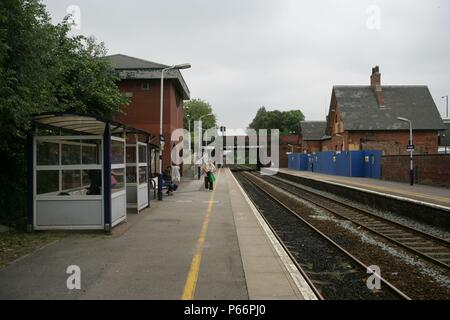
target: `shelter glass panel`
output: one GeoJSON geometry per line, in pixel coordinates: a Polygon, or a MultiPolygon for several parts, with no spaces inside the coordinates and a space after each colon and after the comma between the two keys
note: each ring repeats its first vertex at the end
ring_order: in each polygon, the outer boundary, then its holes
{"type": "Polygon", "coordinates": [[[111,186],[112,192],[115,192],[120,191],[125,189],[125,176],[124,178],[125,173],[125,169],[124,168],[120,168],[118,169],[112,169],[111,172],[111,186]]]}
{"type": "Polygon", "coordinates": [[[36,180],[37,194],[43,194],[47,193],[58,192],[59,190],[59,170],[45,170],[41,171],[37,171],[36,174],[36,180]]]}
{"type": "Polygon", "coordinates": [[[36,161],[37,165],[59,165],[59,144],[57,143],[42,141],[38,141],[36,145],[37,149],[36,154],[36,161]]]}
{"type": "Polygon", "coordinates": [[[80,143],[68,144],[64,144],[63,142],[62,147],[62,165],[77,165],[81,164],[81,145],[80,143]]]}
{"type": "Polygon", "coordinates": [[[125,149],[124,142],[115,140],[112,140],[111,143],[111,163],[114,164],[123,164],[125,159],[124,158],[124,153],[125,149]]]}

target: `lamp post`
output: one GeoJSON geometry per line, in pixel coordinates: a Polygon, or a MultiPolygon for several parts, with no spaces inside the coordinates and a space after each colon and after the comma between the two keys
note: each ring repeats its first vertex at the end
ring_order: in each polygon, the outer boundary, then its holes
{"type": "Polygon", "coordinates": [[[183,69],[187,69],[191,67],[190,63],[181,64],[175,65],[165,68],[161,70],[160,99],[160,141],[159,160],[159,164],[158,187],[158,200],[161,201],[162,199],[162,186],[163,182],[162,175],[162,148],[163,144],[160,142],[164,142],[163,131],[163,105],[164,83],[164,73],[169,70],[175,69],[179,70],[183,69]]]}
{"type": "Polygon", "coordinates": [[[408,147],[410,154],[410,185],[412,186],[414,183],[414,177],[413,160],[413,156],[414,148],[413,144],[412,127],[412,123],[409,119],[401,117],[397,117],[398,120],[409,123],[410,135],[409,143],[408,147]]]}
{"type": "Polygon", "coordinates": [[[442,99],[446,98],[446,118],[450,117],[449,116],[448,111],[448,95],[443,96],[441,97],[442,99]]]}

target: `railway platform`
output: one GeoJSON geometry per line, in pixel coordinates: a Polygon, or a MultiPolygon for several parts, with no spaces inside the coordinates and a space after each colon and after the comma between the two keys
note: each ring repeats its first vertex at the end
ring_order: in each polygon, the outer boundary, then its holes
{"type": "Polygon", "coordinates": [[[362,191],[373,193],[383,196],[424,205],[450,210],[450,189],[417,184],[412,186],[406,183],[395,182],[375,179],[354,177],[344,177],[304,171],[280,168],[278,172],[308,179],[319,181],[340,186],[352,188],[362,191]]]}
{"type": "Polygon", "coordinates": [[[217,184],[212,192],[204,189],[202,180],[184,180],[173,196],[165,196],[162,202],[152,201],[151,206],[114,229],[112,236],[101,235],[86,235],[70,236],[47,246],[0,269],[0,299],[206,299],[316,299],[312,291],[243,191],[229,169],[221,168],[217,175],[217,184]],[[81,269],[80,289],[69,290],[65,283],[69,276],[66,272],[67,268],[74,265],[81,269]]]}

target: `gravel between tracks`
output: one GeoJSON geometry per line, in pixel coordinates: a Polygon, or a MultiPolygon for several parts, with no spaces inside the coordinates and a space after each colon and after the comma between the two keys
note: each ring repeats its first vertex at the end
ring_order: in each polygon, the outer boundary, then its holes
{"type": "MultiPolygon", "coordinates": [[[[345,220],[338,219],[333,215],[307,201],[286,193],[276,186],[267,185],[267,189],[279,194],[279,199],[302,214],[305,219],[346,249],[367,265],[378,265],[381,269],[381,275],[413,299],[450,299],[450,275],[448,271],[428,263],[379,237],[360,229],[351,223],[345,220]]],[[[264,177],[264,181],[268,182],[271,177],[264,177]]]]}
{"type": "Polygon", "coordinates": [[[268,199],[266,195],[250,183],[242,179],[237,175],[243,186],[260,211],[294,256],[301,265],[303,269],[313,281],[326,299],[396,299],[397,297],[392,294],[390,290],[383,289],[379,290],[368,290],[365,280],[370,276],[358,265],[337,249],[327,241],[281,206],[268,199]]]}

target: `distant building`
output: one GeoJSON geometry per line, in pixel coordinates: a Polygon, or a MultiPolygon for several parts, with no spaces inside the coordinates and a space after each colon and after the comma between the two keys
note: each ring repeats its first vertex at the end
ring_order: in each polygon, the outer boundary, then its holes
{"type": "MultiPolygon", "coordinates": [[[[153,62],[120,54],[105,57],[110,63],[116,72],[119,78],[118,86],[121,91],[131,98],[131,103],[125,109],[125,115],[118,115],[118,120],[124,123],[151,133],[159,138],[160,122],[160,94],[161,70],[169,66],[153,62]]],[[[167,166],[171,164],[171,145],[175,142],[170,142],[172,132],[176,129],[183,128],[183,100],[188,100],[190,97],[190,92],[179,70],[170,70],[164,73],[164,95],[163,118],[163,133],[165,141],[165,147],[163,153],[163,167],[167,166]]]]}
{"type": "Polygon", "coordinates": [[[288,154],[292,152],[296,153],[301,151],[300,141],[299,139],[299,135],[294,133],[292,133],[288,134],[280,135],[279,140],[279,167],[282,168],[287,168],[288,166],[288,154]]]}
{"type": "Polygon", "coordinates": [[[327,123],[326,121],[302,121],[300,124],[299,138],[301,146],[301,152],[307,153],[316,152],[320,152],[322,148],[322,141],[327,138],[325,134],[327,123]]]}
{"type": "Polygon", "coordinates": [[[369,86],[333,86],[330,105],[325,133],[330,138],[322,141],[322,150],[358,150],[371,149],[382,150],[384,155],[395,155],[407,153],[406,147],[409,141],[409,124],[397,120],[397,117],[403,117],[411,120],[413,127],[413,139],[416,154],[436,154],[438,150],[438,140],[439,132],[445,129],[440,115],[427,86],[408,85],[386,86],[381,84],[381,76],[378,66],[372,69],[369,86]]]}

